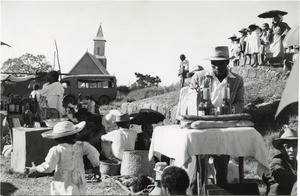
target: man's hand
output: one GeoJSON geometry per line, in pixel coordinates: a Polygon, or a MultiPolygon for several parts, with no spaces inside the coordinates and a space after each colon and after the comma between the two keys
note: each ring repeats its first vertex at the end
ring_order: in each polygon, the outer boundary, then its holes
{"type": "Polygon", "coordinates": [[[24,173],[27,175],[35,173],[37,171],[36,166],[33,161],[32,163],[32,167],[25,167],[25,169],[24,173]]]}

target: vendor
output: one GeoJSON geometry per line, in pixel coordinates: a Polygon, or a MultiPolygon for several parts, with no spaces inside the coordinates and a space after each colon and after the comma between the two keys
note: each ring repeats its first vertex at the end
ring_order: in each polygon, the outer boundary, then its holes
{"type": "Polygon", "coordinates": [[[286,124],[280,134],[280,138],[273,140],[272,144],[274,148],[280,150],[280,153],[274,156],[271,161],[270,166],[270,172],[264,175],[263,178],[264,182],[267,184],[267,188],[266,195],[290,195],[293,187],[297,180],[297,150],[298,140],[297,131],[290,129],[286,124]]]}
{"type": "MultiPolygon", "coordinates": [[[[244,85],[242,77],[230,71],[227,66],[228,66],[230,58],[229,55],[229,50],[227,46],[218,46],[213,49],[211,56],[206,60],[210,60],[212,70],[205,70],[196,72],[191,79],[191,88],[199,91],[201,87],[202,87],[206,77],[209,76],[212,80],[210,84],[212,90],[210,93],[212,102],[215,107],[219,107],[222,105],[224,88],[229,84],[230,90],[230,98],[229,102],[232,107],[232,113],[236,114],[242,112],[244,108],[244,85]]],[[[230,156],[228,155],[219,155],[221,156],[214,155],[214,164],[216,171],[216,181],[217,185],[222,186],[227,184],[227,176],[228,164],[230,156]]]]}
{"type": "Polygon", "coordinates": [[[63,108],[62,104],[63,100],[64,89],[62,85],[58,80],[59,76],[59,73],[56,71],[50,71],[47,75],[47,83],[44,84],[42,89],[40,93],[41,93],[41,96],[45,97],[47,102],[45,107],[57,109],[60,114],[60,116],[63,112],[63,108]]]}

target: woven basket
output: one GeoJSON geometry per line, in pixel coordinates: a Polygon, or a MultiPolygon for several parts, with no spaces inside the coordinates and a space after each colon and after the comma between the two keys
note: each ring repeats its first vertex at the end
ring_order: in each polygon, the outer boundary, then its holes
{"type": "Polygon", "coordinates": [[[121,163],[118,163],[114,161],[108,160],[104,160],[100,161],[100,173],[103,175],[111,175],[111,176],[115,175],[119,175],[120,173],[120,169],[121,163]]]}
{"type": "Polygon", "coordinates": [[[139,176],[140,175],[151,175],[152,172],[155,165],[153,158],[150,162],[148,159],[148,155],[149,151],[145,150],[135,150],[133,151],[124,151],[123,154],[121,166],[121,175],[139,176]]]}

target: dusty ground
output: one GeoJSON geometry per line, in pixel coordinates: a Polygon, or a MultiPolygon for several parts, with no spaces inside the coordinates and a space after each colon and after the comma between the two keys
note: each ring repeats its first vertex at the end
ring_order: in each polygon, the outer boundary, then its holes
{"type": "MultiPolygon", "coordinates": [[[[10,158],[4,158],[1,154],[0,164],[1,186],[1,191],[0,195],[50,195],[50,183],[52,179],[52,176],[47,176],[35,178],[28,178],[23,175],[14,173],[9,170],[10,166],[10,158]]],[[[109,177],[101,182],[95,183],[87,183],[87,195],[126,195],[127,193],[116,183],[109,177]]]]}

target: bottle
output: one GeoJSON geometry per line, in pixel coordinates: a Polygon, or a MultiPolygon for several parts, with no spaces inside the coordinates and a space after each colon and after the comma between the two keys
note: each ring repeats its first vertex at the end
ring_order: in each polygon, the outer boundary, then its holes
{"type": "Polygon", "coordinates": [[[229,103],[230,97],[230,88],[228,84],[227,85],[224,89],[223,96],[223,102],[221,106],[221,115],[230,114],[232,113],[231,108],[231,104],[229,103]]]}
{"type": "Polygon", "coordinates": [[[214,106],[211,101],[210,97],[210,93],[209,88],[204,88],[203,91],[204,107],[205,115],[214,115],[214,106]]]}
{"type": "Polygon", "coordinates": [[[163,195],[161,187],[161,175],[163,171],[164,168],[167,167],[167,163],[163,162],[157,162],[155,165],[154,171],[155,169],[156,173],[155,180],[154,186],[155,185],[154,189],[148,194],[150,195],[163,195]]]}
{"type": "Polygon", "coordinates": [[[20,96],[16,95],[14,97],[15,113],[18,114],[20,113],[20,108],[19,97],[20,96]]]}
{"type": "Polygon", "coordinates": [[[13,98],[13,97],[12,93],[9,97],[8,109],[8,113],[12,114],[15,113],[15,106],[13,98]]]}
{"type": "Polygon", "coordinates": [[[27,103],[25,108],[24,119],[24,125],[27,127],[32,127],[32,112],[30,111],[30,107],[29,103],[27,103]]]}
{"type": "Polygon", "coordinates": [[[198,94],[199,98],[198,111],[197,115],[200,116],[204,116],[205,114],[204,106],[203,95],[203,90],[202,88],[198,94]]]}

